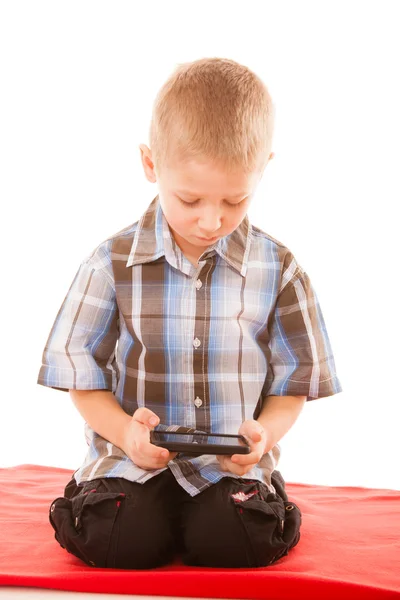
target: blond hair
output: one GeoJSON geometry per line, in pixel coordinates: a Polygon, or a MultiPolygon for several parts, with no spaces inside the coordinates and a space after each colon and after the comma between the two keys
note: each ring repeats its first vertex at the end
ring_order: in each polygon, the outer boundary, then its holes
{"type": "Polygon", "coordinates": [[[154,102],[149,137],[153,162],[158,175],[161,171],[163,166],[195,160],[202,161],[214,161],[228,171],[240,169],[247,173],[258,170],[263,171],[268,161],[272,143],[275,110],[267,87],[255,73],[245,66],[227,58],[203,58],[192,62],[179,64],[159,91],[154,102]]]}

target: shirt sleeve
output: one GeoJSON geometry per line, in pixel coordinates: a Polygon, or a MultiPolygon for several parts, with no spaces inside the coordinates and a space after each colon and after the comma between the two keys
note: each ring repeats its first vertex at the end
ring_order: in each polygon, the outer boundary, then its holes
{"type": "Polygon", "coordinates": [[[38,384],[65,391],[70,389],[85,390],[104,389],[114,392],[115,382],[112,363],[119,332],[118,312],[115,295],[115,288],[109,274],[102,268],[96,268],[90,260],[85,260],[81,264],[60,308],[47,340],[42,357],[42,363],[37,380],[38,384]]]}
{"type": "Polygon", "coordinates": [[[268,350],[268,371],[261,396],[276,395],[284,396],[299,395],[306,396],[308,401],[336,394],[343,390],[337,375],[333,354],[324,319],[316,293],[307,274],[293,259],[289,271],[294,275],[283,277],[274,312],[270,324],[268,350]]]}

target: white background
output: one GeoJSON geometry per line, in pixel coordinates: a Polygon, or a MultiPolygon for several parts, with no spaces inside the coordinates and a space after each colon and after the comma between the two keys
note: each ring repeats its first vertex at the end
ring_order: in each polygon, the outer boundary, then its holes
{"type": "Polygon", "coordinates": [[[319,298],[344,392],[307,403],[297,422],[281,441],[282,455],[280,469],[286,481],[330,485],[400,488],[399,413],[399,220],[395,216],[399,204],[400,124],[398,2],[327,2],[207,1],[197,2],[58,1],[2,2],[0,10],[0,145],[2,238],[1,347],[2,384],[0,434],[0,468],[27,463],[78,469],[86,453],[82,419],[67,393],[40,386],[36,382],[48,334],[81,261],[104,239],[138,220],[158,191],[157,185],[146,182],[140,160],[139,143],[148,143],[148,127],[155,94],[178,63],[213,56],[232,58],[252,68],[267,84],[277,109],[273,159],[269,164],[249,211],[250,221],[286,245],[308,273],[319,298]]]}

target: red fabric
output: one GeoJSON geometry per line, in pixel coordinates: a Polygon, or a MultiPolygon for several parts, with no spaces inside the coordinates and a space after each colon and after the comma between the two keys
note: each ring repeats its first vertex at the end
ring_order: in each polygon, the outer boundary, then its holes
{"type": "Polygon", "coordinates": [[[300,542],[288,555],[269,567],[253,569],[221,569],[183,566],[179,558],[169,566],[145,571],[92,568],[88,566],[59,546],[48,518],[49,503],[63,493],[63,489],[73,472],[65,469],[31,465],[21,465],[0,470],[0,585],[36,587],[85,592],[197,597],[291,600],[296,599],[379,599],[400,598],[400,491],[349,487],[332,487],[287,483],[288,498],[300,506],[303,519],[300,542]]]}

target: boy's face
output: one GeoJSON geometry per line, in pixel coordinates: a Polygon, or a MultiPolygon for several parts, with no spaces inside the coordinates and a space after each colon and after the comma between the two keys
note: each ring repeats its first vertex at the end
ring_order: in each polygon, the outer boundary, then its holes
{"type": "MultiPolygon", "coordinates": [[[[227,236],[239,226],[245,216],[254,193],[263,173],[258,172],[249,175],[239,172],[227,173],[211,163],[193,161],[170,168],[164,167],[161,176],[157,176],[151,157],[151,151],[146,145],[140,145],[142,162],[147,179],[152,182],[158,182],[160,204],[173,236],[183,253],[189,257],[197,260],[207,247],[215,243],[219,238],[227,236]]],[[[268,160],[274,156],[272,152],[268,160]]]]}

